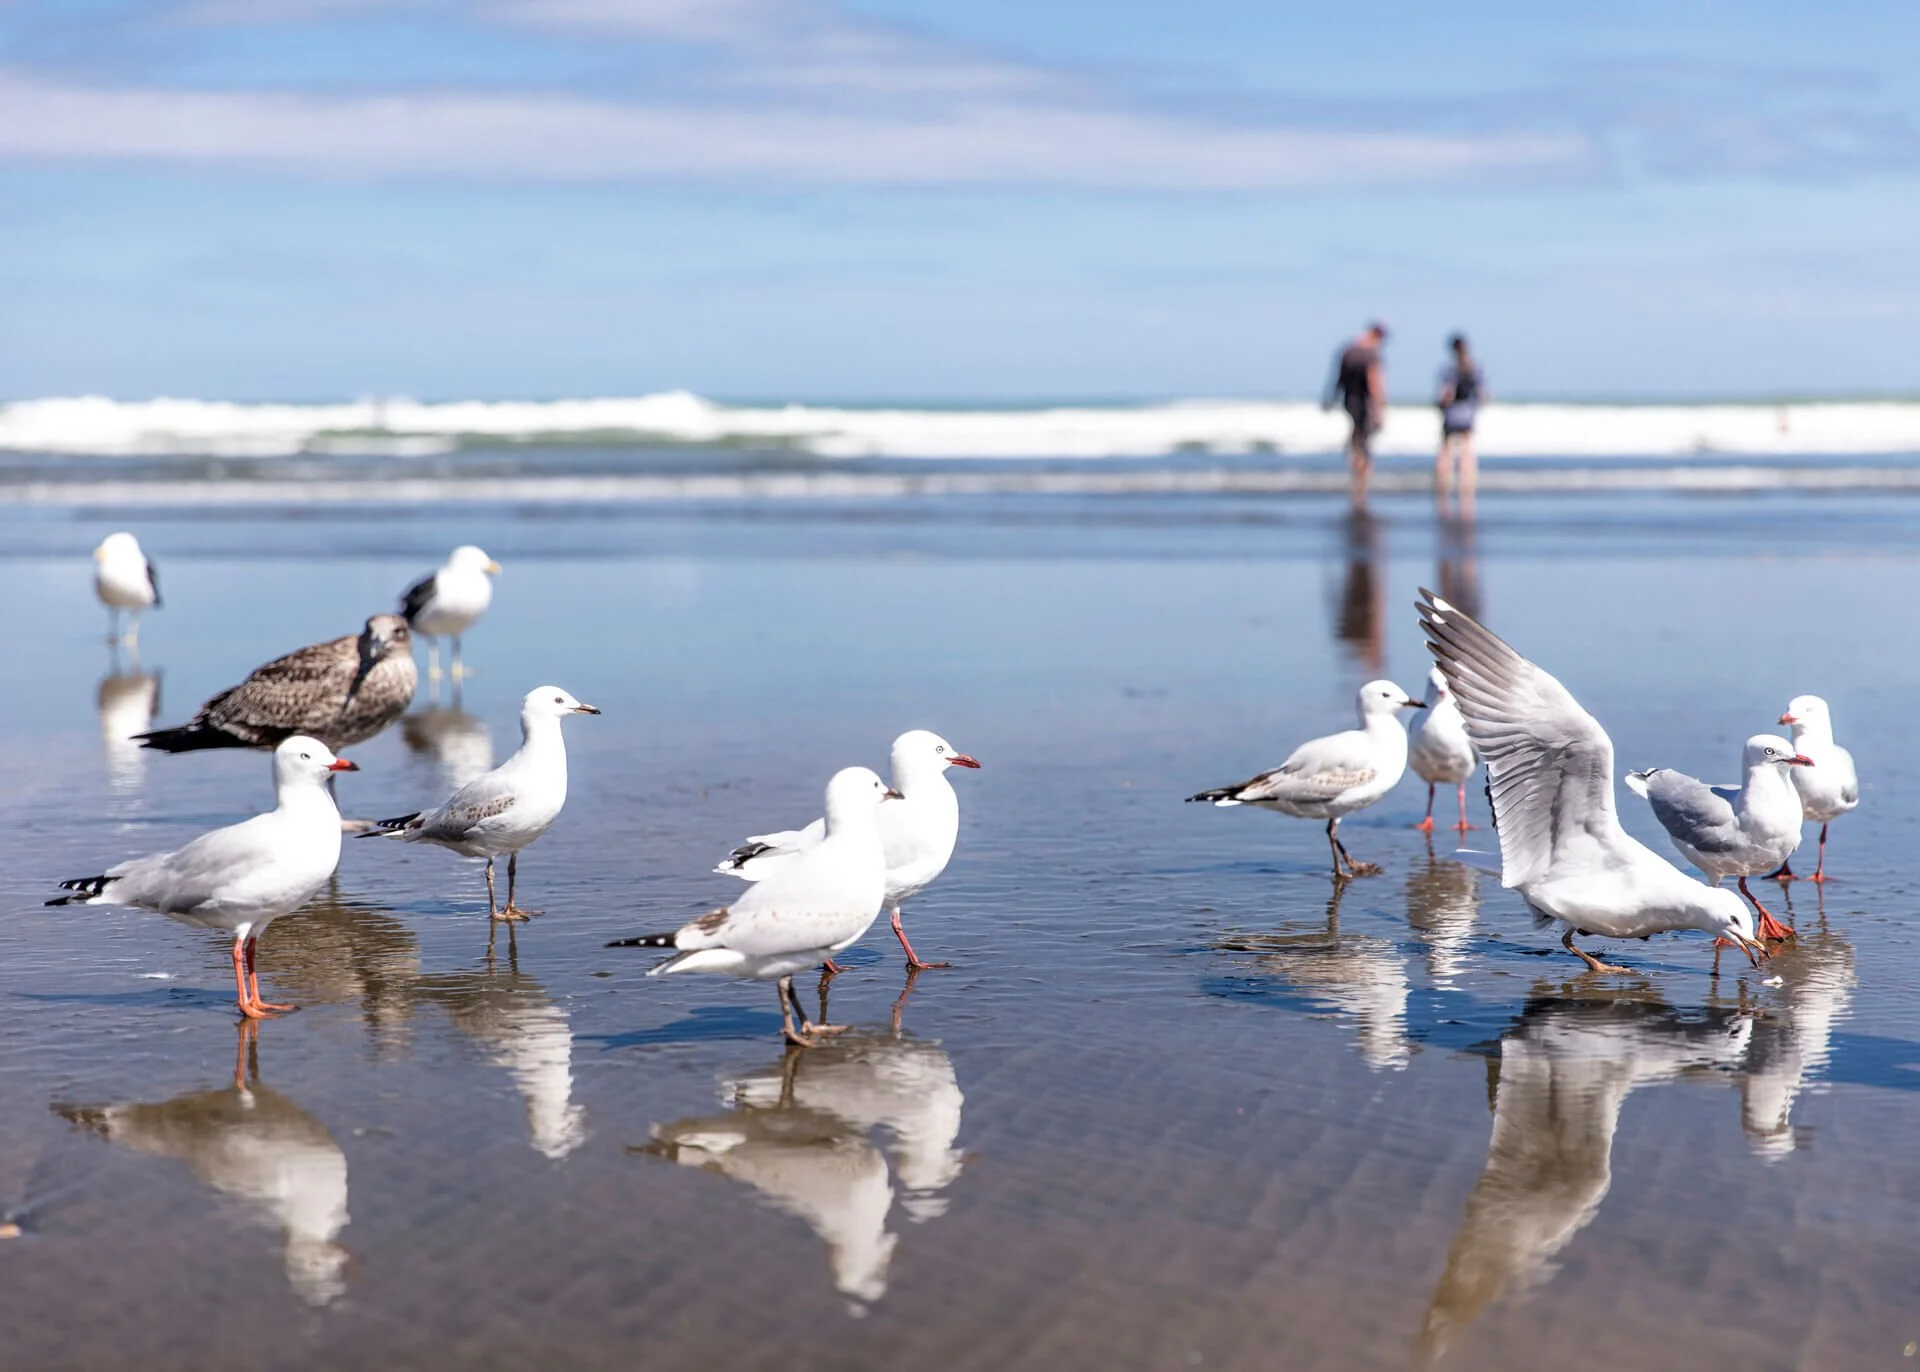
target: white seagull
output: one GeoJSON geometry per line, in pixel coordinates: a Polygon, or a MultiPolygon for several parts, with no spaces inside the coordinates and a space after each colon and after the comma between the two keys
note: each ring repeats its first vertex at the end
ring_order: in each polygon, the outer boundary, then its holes
{"type": "MultiPolygon", "coordinates": [[[[901,904],[927,888],[946,869],[956,844],[959,825],[959,797],[945,775],[950,765],[976,770],[981,764],[929,731],[914,730],[901,734],[891,746],[892,786],[904,803],[882,807],[878,818],[887,864],[886,902],[894,931],[912,970],[947,967],[946,962],[926,963],[917,957],[901,925],[901,904]]],[[[803,829],[753,836],[713,870],[755,883],[776,872],[825,836],[825,820],[817,819],[803,829]]]]}
{"type": "Polygon", "coordinates": [[[438,808],[377,821],[366,836],[436,844],[468,857],[484,858],[491,920],[520,921],[533,912],[520,910],[515,903],[518,852],[537,840],[558,817],[568,794],[567,760],[561,721],[571,713],[600,714],[599,708],[581,703],[559,686],[540,686],[525,695],[521,712],[522,746],[507,762],[464,786],[438,808]],[[497,908],[493,868],[495,858],[509,856],[506,907],[497,908]]]}
{"type": "Polygon", "coordinates": [[[114,904],[154,910],[189,926],[222,930],[231,934],[238,1009],[251,1020],[296,1007],[261,1002],[254,965],[258,939],[274,919],[298,909],[320,891],[337,868],[341,841],[340,815],[324,783],[332,773],[358,770],[356,764],[336,756],[319,740],[297,735],[282,742],[273,753],[277,808],[237,824],[206,833],[178,850],[122,862],[101,875],[60,882],[72,894],[49,901],[47,905],[114,904]]]}
{"type": "Polygon", "coordinates": [[[1746,878],[1776,870],[1798,846],[1802,835],[1801,801],[1787,775],[1791,768],[1811,766],[1811,760],[1778,736],[1756,735],[1746,742],[1743,753],[1744,782],[1740,787],[1712,786],[1671,769],[1657,768],[1627,774],[1627,787],[1648,799],[1656,818],[1668,832],[1677,850],[1716,883],[1727,876],[1736,876],[1739,889],[1759,915],[1758,933],[1762,939],[1781,940],[1792,935],[1749,891],[1746,878]]]}
{"type": "Polygon", "coordinates": [[[1739,896],[1692,879],[1624,832],[1613,797],[1613,747],[1607,734],[1562,684],[1471,618],[1423,588],[1418,609],[1431,650],[1449,683],[1476,748],[1488,768],[1489,794],[1501,850],[1501,884],[1520,893],[1540,926],[1557,920],[1566,926],[1562,943],[1595,971],[1619,971],[1572,944],[1576,932],[1624,938],[1693,927],[1731,941],[1754,957],[1765,948],[1753,937],[1751,916],[1739,896]]]}
{"type": "MultiPolygon", "coordinates": [[[[1802,802],[1804,818],[1821,824],[1818,862],[1811,880],[1824,883],[1824,851],[1829,821],[1855,808],[1859,800],[1859,783],[1852,754],[1834,741],[1831,715],[1826,701],[1814,695],[1795,696],[1777,722],[1791,726],[1792,741],[1797,751],[1813,760],[1813,768],[1791,772],[1792,780],[1802,802]]],[[[1776,872],[1768,874],[1782,880],[1792,880],[1794,875],[1785,861],[1776,872]]]]}
{"type": "Polygon", "coordinates": [[[851,766],[835,774],[825,791],[825,833],[820,842],[797,854],[776,873],[753,885],[736,903],[704,914],[671,933],[646,935],[612,942],[606,946],[677,949],[677,954],[649,969],[648,976],[674,972],[712,972],[759,980],[776,979],[785,1039],[800,1046],[814,1047],[820,1035],[839,1027],[810,1024],[792,988],[792,974],[826,961],[862,937],[877,917],[886,897],[887,866],[877,813],[882,805],[903,798],[868,768],[851,766]]]}
{"type": "Polygon", "coordinates": [[[1283,764],[1235,785],[1212,789],[1187,797],[1190,802],[1207,801],[1219,806],[1253,805],[1308,819],[1325,819],[1336,878],[1376,874],[1378,865],[1353,861],[1336,835],[1341,818],[1375,803],[1401,780],[1408,760],[1408,734],[1396,718],[1398,710],[1426,708],[1389,680],[1375,680],[1359,688],[1356,704],[1361,728],[1310,740],[1296,748],[1283,764]]]}
{"type": "Polygon", "coordinates": [[[1434,828],[1433,809],[1436,785],[1444,783],[1456,786],[1459,814],[1456,830],[1464,832],[1472,828],[1467,819],[1465,783],[1478,762],[1458,707],[1449,692],[1444,675],[1436,668],[1431,669],[1425,702],[1426,712],[1414,720],[1410,730],[1408,761],[1415,773],[1428,783],[1427,814],[1415,828],[1429,832],[1434,828]]]}
{"type": "Polygon", "coordinates": [[[475,545],[463,545],[453,550],[444,566],[407,589],[402,599],[402,613],[413,630],[429,638],[429,679],[436,682],[440,676],[437,640],[443,636],[452,638],[450,676],[457,683],[464,675],[461,654],[461,637],[490,607],[493,591],[491,577],[500,574],[501,566],[475,545]]]}
{"type": "Polygon", "coordinates": [[[121,641],[121,616],[126,613],[132,619],[123,639],[131,649],[136,647],[140,612],[161,605],[154,568],[133,533],[122,531],[109,534],[94,551],[96,595],[110,611],[110,642],[121,641]]]}

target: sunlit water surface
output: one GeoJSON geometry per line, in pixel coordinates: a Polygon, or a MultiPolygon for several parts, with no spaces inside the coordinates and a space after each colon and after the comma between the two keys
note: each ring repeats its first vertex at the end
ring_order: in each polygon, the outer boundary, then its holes
{"type": "MultiPolygon", "coordinates": [[[[1842,1368],[1901,1365],[1920,1329],[1920,1061],[1912,720],[1920,688],[1912,508],[1896,499],[1672,498],[1488,501],[1476,530],[1440,532],[1412,500],[1357,525],[1319,501],[1027,501],[540,511],[7,513],[0,581],[0,830],[5,836],[0,1062],[0,1313],[8,1367],[305,1367],[1842,1368]],[[1825,693],[1866,777],[1862,808],[1834,826],[1829,887],[1791,890],[1800,943],[1758,974],[1734,964],[1715,982],[1702,936],[1602,947],[1636,975],[1586,978],[1507,894],[1413,830],[1425,793],[1413,778],[1344,832],[1384,873],[1335,892],[1316,825],[1180,800],[1279,761],[1298,739],[1348,725],[1354,686],[1383,673],[1418,691],[1426,667],[1409,604],[1422,583],[1462,601],[1566,682],[1614,733],[1621,761],[1731,779],[1740,744],[1801,692],[1825,693]],[[519,694],[550,680],[606,711],[568,724],[574,790],[565,816],[522,862],[522,901],[546,911],[490,958],[479,867],[436,849],[349,841],[334,893],[263,940],[266,993],[306,1008],[239,1036],[224,941],[136,911],[44,908],[54,882],[245,816],[270,797],[260,756],[149,756],[122,741],[149,721],[171,722],[272,654],[351,630],[458,542],[476,540],[505,564],[493,612],[469,638],[467,689],[360,749],[340,792],[351,814],[413,810],[512,751],[519,694]],[[907,912],[919,951],[954,962],[908,986],[884,926],[849,955],[830,1008],[857,1031],[828,1049],[784,1054],[770,987],[645,975],[648,954],[604,950],[607,938],[674,925],[739,889],[707,870],[739,836],[810,819],[826,776],[914,726],[935,728],[986,765],[960,777],[964,833],[950,872],[907,912]],[[86,551],[118,526],[136,527],[161,566],[167,605],[146,624],[138,667],[109,659],[86,551]]],[[[1628,827],[1667,852],[1642,803],[1621,792],[1628,827]]]]}

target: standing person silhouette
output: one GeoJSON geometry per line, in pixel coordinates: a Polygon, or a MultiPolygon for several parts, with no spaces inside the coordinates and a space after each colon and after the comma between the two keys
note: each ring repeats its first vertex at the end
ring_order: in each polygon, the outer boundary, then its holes
{"type": "Polygon", "coordinates": [[[1340,355],[1322,407],[1328,410],[1338,401],[1353,423],[1348,449],[1353,507],[1365,507],[1372,464],[1371,439],[1384,423],[1387,400],[1381,351],[1389,332],[1385,324],[1374,320],[1340,355]]]}
{"type": "Polygon", "coordinates": [[[1453,359],[1440,373],[1436,402],[1441,412],[1442,436],[1436,459],[1435,480],[1436,503],[1444,513],[1448,500],[1450,485],[1457,486],[1460,512],[1463,518],[1472,518],[1477,479],[1477,463],[1473,435],[1478,409],[1490,396],[1477,362],[1472,355],[1465,334],[1455,333],[1447,340],[1453,359]]]}

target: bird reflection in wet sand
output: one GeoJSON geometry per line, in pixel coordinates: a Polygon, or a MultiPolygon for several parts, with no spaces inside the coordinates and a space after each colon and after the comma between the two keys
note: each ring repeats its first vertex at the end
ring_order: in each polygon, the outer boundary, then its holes
{"type": "Polygon", "coordinates": [[[457,686],[450,707],[436,705],[405,714],[400,721],[402,738],[411,753],[438,763],[445,787],[455,791],[487,773],[495,766],[490,729],[484,720],[463,711],[457,686]]]}
{"type": "Polygon", "coordinates": [[[1542,1284],[1553,1275],[1552,1259],[1593,1219],[1611,1184],[1611,1147],[1622,1106],[1633,1089],[1690,1076],[1737,1071],[1745,1060],[1754,1025],[1750,1015],[1724,1006],[1680,1012],[1646,988],[1575,999],[1542,984],[1487,1064],[1494,1123],[1485,1168],[1471,1195],[1423,1324],[1419,1349],[1427,1361],[1436,1360],[1489,1303],[1504,1293],[1542,1284]]]}
{"type": "Polygon", "coordinates": [[[261,945],[260,972],[277,986],[286,987],[304,1004],[337,1004],[357,1001],[376,1050],[403,1047],[411,1020],[421,961],[417,939],[407,924],[383,908],[341,894],[337,873],[329,889],[307,906],[299,918],[276,925],[274,942],[261,945]]]}
{"type": "Polygon", "coordinates": [[[898,1185],[907,1221],[922,1222],[944,1215],[949,1199],[942,1193],[964,1168],[964,1155],[955,1147],[964,1101],[949,1056],[937,1043],[887,1031],[860,1031],[803,1051],[789,1047],[780,1062],[722,1080],[719,1092],[725,1113],[654,1126],[652,1143],[630,1150],[719,1173],[754,1188],[773,1207],[804,1220],[826,1245],[833,1283],[858,1313],[884,1296],[897,1236],[886,1228],[898,1185]],[[877,1128],[890,1137],[885,1151],[871,1137],[877,1128]]]}
{"type": "Polygon", "coordinates": [[[1408,926],[1426,942],[1429,975],[1436,986],[1447,986],[1463,969],[1480,903],[1477,870],[1465,864],[1436,854],[1428,834],[1425,864],[1410,868],[1405,887],[1408,926]]]}
{"type": "Polygon", "coordinates": [[[334,1240],[349,1221],[347,1158],[321,1122],[259,1080],[256,1023],[246,1020],[239,1025],[233,1083],[217,1090],[189,1093],[155,1105],[134,1103],[92,1107],[54,1103],[53,1112],[103,1138],[136,1151],[184,1161],[208,1185],[243,1202],[283,1231],[286,1277],[297,1295],[311,1305],[325,1306],[344,1292],[348,1252],[334,1240]]]}
{"type": "Polygon", "coordinates": [[[145,777],[147,754],[138,739],[148,731],[161,706],[160,671],[143,672],[136,661],[124,667],[116,656],[109,673],[101,678],[97,690],[97,703],[102,741],[106,756],[110,786],[118,793],[137,789],[145,777]]]}
{"type": "Polygon", "coordinates": [[[1342,933],[1338,914],[1347,883],[1336,883],[1327,906],[1325,928],[1302,932],[1234,936],[1215,945],[1219,950],[1257,954],[1254,964],[1260,972],[1276,976],[1302,994],[1324,1003],[1353,1020],[1358,1030],[1356,1046],[1364,1063],[1375,1071],[1404,1069],[1409,1063],[1412,1051],[1407,1032],[1407,1007],[1410,987],[1404,959],[1395,941],[1374,935],[1342,933]]]}
{"type": "Polygon", "coordinates": [[[1365,509],[1350,510],[1345,521],[1346,561],[1335,626],[1336,638],[1356,663],[1371,676],[1379,673],[1384,663],[1384,585],[1380,574],[1382,531],[1381,523],[1365,509]]]}
{"type": "Polygon", "coordinates": [[[1771,1161],[1783,1158],[1802,1145],[1792,1126],[1791,1111],[1803,1087],[1825,1069],[1831,1055],[1830,1040],[1834,1025],[1849,1015],[1855,978],[1853,945],[1826,926],[1823,894],[1817,930],[1801,926],[1794,944],[1774,957],[1785,984],[1773,993],[1786,1014],[1764,1013],[1756,1023],[1748,1075],[1742,1079],[1742,1116],[1751,1149],[1771,1161]]]}

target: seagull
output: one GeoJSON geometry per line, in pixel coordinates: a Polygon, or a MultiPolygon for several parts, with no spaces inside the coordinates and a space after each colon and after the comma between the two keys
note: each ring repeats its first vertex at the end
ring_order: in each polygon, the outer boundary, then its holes
{"type": "Polygon", "coordinates": [[[1686,928],[1701,929],[1733,942],[1754,959],[1765,947],[1753,937],[1751,916],[1738,895],[1695,881],[1626,833],[1619,822],[1613,799],[1613,747],[1606,733],[1559,682],[1471,618],[1423,588],[1418,609],[1431,650],[1462,712],[1470,737],[1488,769],[1488,791],[1499,841],[1502,885],[1519,891],[1540,926],[1557,920],[1567,926],[1561,943],[1596,972],[1618,971],[1572,943],[1576,931],[1621,939],[1686,928]]]}
{"type": "Polygon", "coordinates": [[[334,773],[359,770],[315,738],[297,735],[282,742],[273,754],[276,808],[238,824],[210,831],[177,850],[122,862],[101,875],[62,881],[59,886],[73,894],[47,901],[47,905],[126,905],[159,912],[190,926],[227,931],[231,936],[238,1009],[252,1020],[297,1007],[261,1001],[254,964],[258,940],[272,921],[299,908],[321,890],[337,868],[341,841],[340,815],[324,783],[334,773]]]}
{"type": "Polygon", "coordinates": [[[402,599],[402,613],[412,629],[429,639],[429,680],[440,680],[437,639],[444,636],[452,639],[450,674],[455,683],[462,680],[461,637],[490,607],[493,591],[491,579],[502,571],[500,565],[475,545],[461,545],[451,553],[445,565],[407,589],[402,599]]]}
{"type": "Polygon", "coordinates": [[[123,637],[130,649],[137,646],[139,618],[142,611],[161,606],[155,570],[133,533],[122,531],[109,534],[94,551],[96,595],[110,612],[110,643],[122,642],[121,617],[129,613],[132,622],[123,637]]]}
{"type": "Polygon", "coordinates": [[[1739,889],[1759,915],[1758,932],[1763,941],[1791,938],[1792,930],[1778,922],[1747,888],[1747,878],[1777,869],[1801,843],[1802,803],[1787,774],[1792,767],[1813,765],[1786,740],[1769,734],[1750,737],[1743,750],[1744,783],[1740,787],[1712,786],[1671,769],[1650,769],[1627,774],[1627,787],[1648,800],[1656,816],[1679,852],[1717,883],[1726,876],[1736,876],[1739,889]]]}
{"type": "Polygon", "coordinates": [[[887,867],[877,814],[883,804],[903,798],[868,768],[851,766],[835,774],[826,787],[824,837],[730,905],[706,913],[671,933],[647,935],[611,942],[606,946],[677,949],[676,955],[649,969],[648,975],[697,971],[723,973],[746,979],[777,979],[784,1038],[797,1046],[814,1047],[822,1034],[838,1031],[838,1026],[810,1024],[791,985],[793,973],[822,963],[861,938],[877,917],[886,897],[887,867]],[[796,1029],[790,1001],[800,1021],[796,1029]]]}
{"type": "MultiPolygon", "coordinates": [[[[879,825],[887,862],[886,906],[891,911],[891,925],[913,971],[947,967],[950,963],[926,963],[917,957],[901,925],[901,905],[931,884],[946,868],[956,844],[959,822],[959,799],[945,773],[951,765],[978,770],[980,763],[927,730],[911,730],[897,737],[891,749],[892,788],[904,798],[904,804],[884,806],[879,813],[879,825]]],[[[756,835],[734,851],[713,871],[757,883],[824,838],[825,820],[817,819],[802,830],[756,835]]]]}
{"type": "Polygon", "coordinates": [[[1416,718],[1410,730],[1408,761],[1415,773],[1428,783],[1429,792],[1426,816],[1415,828],[1429,832],[1435,827],[1432,813],[1437,783],[1451,783],[1457,787],[1459,818],[1455,828],[1463,832],[1472,828],[1467,819],[1465,782],[1478,763],[1458,707],[1449,692],[1444,675],[1436,667],[1430,671],[1425,714],[1416,718]]]}
{"type": "Polygon", "coordinates": [[[1404,774],[1408,756],[1408,735],[1395,717],[1402,708],[1426,708],[1390,681],[1375,680],[1359,688],[1356,704],[1361,728],[1314,739],[1297,747],[1282,765],[1236,785],[1212,789],[1187,797],[1190,802],[1209,801],[1220,807],[1251,804],[1306,819],[1325,819],[1336,880],[1378,873],[1377,864],[1354,862],[1336,835],[1341,818],[1376,802],[1396,785],[1404,774]]]}
{"type": "MultiPolygon", "coordinates": [[[[1795,750],[1813,760],[1813,768],[1789,773],[1803,805],[1804,819],[1821,823],[1818,863],[1811,880],[1824,883],[1824,851],[1829,821],[1857,807],[1860,787],[1851,752],[1834,742],[1831,715],[1825,699],[1804,694],[1794,698],[1777,722],[1790,726],[1795,750]]],[[[1795,878],[1787,861],[1769,876],[1789,881],[1795,878]]]]}
{"type": "Polygon", "coordinates": [[[381,836],[405,841],[434,843],[467,857],[485,858],[490,920],[519,921],[536,912],[520,910],[514,902],[518,852],[537,840],[557,818],[567,797],[567,761],[561,722],[570,713],[600,715],[600,709],[580,702],[558,686],[540,686],[525,695],[521,709],[522,746],[507,762],[464,786],[438,808],[378,821],[363,837],[381,836]],[[508,856],[508,892],[505,908],[496,907],[493,863],[501,855],[508,856]]]}
{"type": "Polygon", "coordinates": [[[399,615],[383,614],[369,618],[361,633],[302,648],[257,668],[244,682],[209,699],[187,725],[140,735],[145,746],[171,753],[227,748],[272,749],[292,735],[314,738],[336,750],[371,739],[400,717],[412,699],[417,682],[409,628],[399,615]]]}

